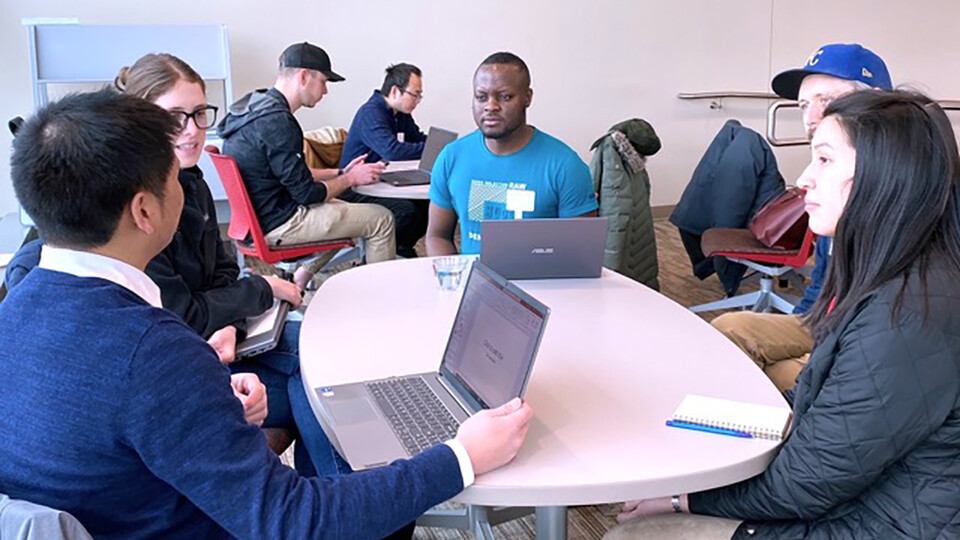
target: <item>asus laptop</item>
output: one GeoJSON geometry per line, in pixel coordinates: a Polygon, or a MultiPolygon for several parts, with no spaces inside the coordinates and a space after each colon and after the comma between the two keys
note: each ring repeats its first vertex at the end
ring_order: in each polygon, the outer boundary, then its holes
{"type": "Polygon", "coordinates": [[[607,218],[569,218],[502,220],[486,220],[481,223],[481,247],[480,260],[506,278],[514,280],[569,278],[595,278],[600,276],[604,258],[607,230],[607,218]]]}
{"type": "Polygon", "coordinates": [[[437,158],[442,149],[449,143],[457,139],[457,133],[439,128],[431,127],[417,168],[408,170],[391,171],[388,164],[387,171],[381,175],[381,181],[397,186],[423,185],[430,183],[432,169],[437,158]]]}
{"type": "Polygon", "coordinates": [[[480,409],[497,407],[524,394],[549,314],[548,307],[477,261],[472,267],[438,371],[314,389],[320,401],[320,423],[333,445],[355,471],[385,465],[397,459],[409,457],[455,436],[460,423],[480,409]]]}

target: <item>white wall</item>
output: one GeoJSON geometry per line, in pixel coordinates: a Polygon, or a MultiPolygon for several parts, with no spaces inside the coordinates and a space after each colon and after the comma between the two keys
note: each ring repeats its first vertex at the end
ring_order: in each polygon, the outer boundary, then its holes
{"type": "MultiPolygon", "coordinates": [[[[710,110],[707,102],[678,101],[677,92],[724,90],[767,91],[772,74],[799,65],[819,44],[836,41],[861,41],[888,59],[895,82],[920,82],[939,99],[960,99],[960,80],[953,59],[960,37],[952,28],[960,16],[960,3],[948,0],[909,3],[892,0],[809,1],[802,3],[783,0],[669,0],[566,2],[543,0],[491,0],[470,3],[417,0],[312,1],[264,0],[167,0],[158,3],[97,0],[0,0],[0,121],[29,112],[32,106],[26,34],[20,23],[22,17],[77,17],[82,24],[225,23],[230,31],[235,96],[272,83],[279,52],[290,43],[306,39],[322,46],[332,55],[334,69],[347,77],[346,82],[331,85],[330,94],[313,110],[297,113],[305,129],[327,125],[348,126],[355,110],[381,82],[385,65],[408,60],[425,70],[425,100],[415,114],[421,126],[442,125],[465,133],[474,128],[470,113],[471,77],[476,65],[491,51],[512,50],[528,61],[533,77],[534,101],[529,113],[530,122],[567,142],[588,161],[590,144],[612,124],[630,117],[644,118],[654,125],[663,142],[663,150],[649,161],[655,206],[675,203],[704,149],[726,118],[735,117],[757,130],[764,130],[766,102],[728,99],[720,111],[710,110]]],[[[0,215],[16,209],[9,173],[9,133],[0,128],[0,215]]],[[[784,175],[790,180],[802,170],[806,149],[777,150],[784,175]]]]}

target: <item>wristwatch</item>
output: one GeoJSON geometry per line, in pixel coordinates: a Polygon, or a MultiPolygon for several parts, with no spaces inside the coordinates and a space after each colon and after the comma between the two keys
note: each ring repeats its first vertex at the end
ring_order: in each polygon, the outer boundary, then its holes
{"type": "Polygon", "coordinates": [[[674,513],[682,513],[682,508],[680,502],[680,495],[673,495],[671,498],[671,503],[674,513]]]}

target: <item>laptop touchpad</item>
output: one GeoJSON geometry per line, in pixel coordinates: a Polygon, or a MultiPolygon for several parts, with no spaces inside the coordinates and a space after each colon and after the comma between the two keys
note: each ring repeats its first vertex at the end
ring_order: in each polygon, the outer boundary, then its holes
{"type": "Polygon", "coordinates": [[[375,410],[367,397],[359,395],[351,398],[336,401],[329,403],[330,414],[338,425],[345,426],[366,422],[376,421],[378,417],[375,410]]]}

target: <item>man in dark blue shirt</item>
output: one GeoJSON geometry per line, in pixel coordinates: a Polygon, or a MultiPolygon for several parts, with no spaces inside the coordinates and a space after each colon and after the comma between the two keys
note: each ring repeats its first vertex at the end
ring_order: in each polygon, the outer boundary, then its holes
{"type": "Polygon", "coordinates": [[[340,167],[344,168],[357,157],[366,154],[365,162],[419,160],[423,151],[426,137],[412,117],[413,112],[423,99],[423,83],[421,70],[416,66],[404,63],[389,66],[381,89],[375,90],[368,100],[357,112],[350,127],[340,160],[340,167]]]}
{"type": "MultiPolygon", "coordinates": [[[[419,160],[423,151],[426,137],[414,120],[412,114],[423,98],[422,70],[411,64],[401,63],[387,67],[383,84],[357,112],[350,127],[340,160],[340,169],[345,168],[356,158],[366,155],[365,162],[419,160]]],[[[416,257],[413,247],[426,232],[429,203],[425,200],[412,200],[365,196],[348,189],[339,196],[342,200],[355,203],[370,203],[379,204],[389,209],[394,215],[397,237],[397,254],[406,257],[416,257]]]]}
{"type": "Polygon", "coordinates": [[[38,269],[32,270],[0,305],[0,426],[0,487],[8,496],[71,512],[96,538],[380,538],[471,484],[475,476],[510,462],[522,443],[532,412],[517,400],[464,421],[456,437],[414,456],[368,472],[329,478],[304,478],[278,461],[259,429],[245,422],[243,408],[231,390],[229,372],[211,347],[177,315],[162,308],[159,288],[143,271],[176,233],[184,198],[171,141],[181,127],[170,114],[148,101],[107,91],[69,96],[44,108],[25,123],[14,142],[10,172],[18,200],[36,223],[45,244],[38,269]]]}

